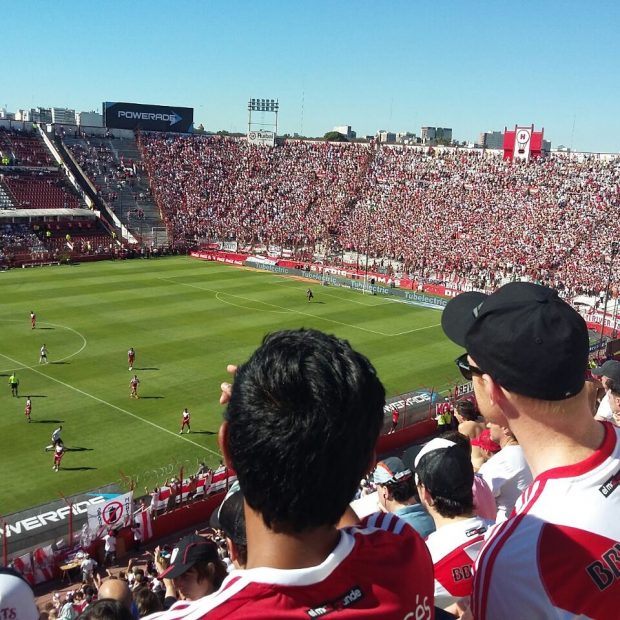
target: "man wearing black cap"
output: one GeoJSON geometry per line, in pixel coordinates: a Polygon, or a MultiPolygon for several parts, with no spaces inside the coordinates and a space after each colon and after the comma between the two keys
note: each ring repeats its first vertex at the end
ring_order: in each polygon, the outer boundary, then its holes
{"type": "Polygon", "coordinates": [[[213,541],[199,535],[188,535],[181,539],[175,546],[171,554],[169,566],[159,575],[159,579],[172,579],[175,587],[185,600],[195,601],[216,591],[220,586],[226,574],[226,569],[219,556],[217,546],[213,541]]]}
{"type": "Polygon", "coordinates": [[[608,384],[611,379],[615,385],[620,386],[620,362],[615,360],[608,360],[601,366],[591,370],[591,374],[599,378],[606,392],[599,405],[595,418],[601,421],[613,421],[613,414],[610,401],[610,397],[608,384]]]}
{"type": "Polygon", "coordinates": [[[456,362],[465,378],[472,380],[478,405],[487,421],[510,429],[521,445],[535,480],[518,501],[510,518],[492,532],[477,560],[471,608],[477,620],[496,618],[605,618],[617,616],[617,603],[620,597],[620,489],[620,430],[593,420],[583,383],[588,356],[588,333],[582,317],[552,290],[535,284],[518,282],[505,285],[489,296],[476,292],[461,294],[448,303],[441,318],[445,335],[467,350],[456,362]]]}
{"type": "Polygon", "coordinates": [[[483,544],[484,537],[492,522],[475,515],[473,493],[474,473],[468,450],[443,438],[436,438],[424,446],[415,459],[416,480],[421,501],[436,523],[436,531],[430,534],[426,540],[434,563],[435,581],[435,605],[444,609],[460,598],[471,594],[473,571],[473,564],[483,544]]]}

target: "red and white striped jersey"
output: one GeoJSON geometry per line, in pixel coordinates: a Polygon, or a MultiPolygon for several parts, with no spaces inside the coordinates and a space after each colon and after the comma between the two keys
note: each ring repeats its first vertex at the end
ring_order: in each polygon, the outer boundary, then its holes
{"type": "Polygon", "coordinates": [[[473,587],[472,607],[476,620],[503,618],[532,620],[536,619],[617,618],[620,592],[620,429],[605,423],[605,438],[599,449],[581,463],[549,470],[537,477],[517,502],[515,510],[509,519],[493,528],[477,560],[473,587]]]}
{"type": "Polygon", "coordinates": [[[226,619],[265,620],[297,618],[305,620],[327,616],[333,613],[340,620],[351,618],[380,618],[386,620],[402,620],[406,618],[425,620],[434,618],[432,561],[424,541],[410,526],[393,514],[376,513],[366,518],[360,526],[341,530],[340,540],[333,552],[319,566],[289,570],[262,568],[234,571],[228,576],[217,593],[191,603],[179,603],[168,611],[150,616],[149,620],[177,620],[226,619]]]}
{"type": "Polygon", "coordinates": [[[434,566],[435,582],[435,605],[444,609],[460,598],[471,595],[473,580],[473,566],[483,544],[485,535],[493,523],[476,516],[463,520],[459,520],[443,526],[428,536],[426,543],[430,551],[434,566]]]}

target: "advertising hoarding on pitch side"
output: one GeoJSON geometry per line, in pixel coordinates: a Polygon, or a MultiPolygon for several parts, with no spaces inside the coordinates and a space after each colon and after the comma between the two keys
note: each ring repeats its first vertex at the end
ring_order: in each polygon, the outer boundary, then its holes
{"type": "Polygon", "coordinates": [[[151,131],[174,132],[186,133],[192,131],[194,109],[192,108],[119,102],[103,102],[103,110],[104,126],[108,128],[151,131]]]}

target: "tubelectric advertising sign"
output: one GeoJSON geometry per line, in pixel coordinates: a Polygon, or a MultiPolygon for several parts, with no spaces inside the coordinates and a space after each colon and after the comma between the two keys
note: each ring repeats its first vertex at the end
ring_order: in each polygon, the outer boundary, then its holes
{"type": "Polygon", "coordinates": [[[139,129],[147,131],[181,132],[186,133],[192,130],[194,108],[154,105],[120,102],[103,102],[104,127],[110,128],[134,130],[139,129]]]}

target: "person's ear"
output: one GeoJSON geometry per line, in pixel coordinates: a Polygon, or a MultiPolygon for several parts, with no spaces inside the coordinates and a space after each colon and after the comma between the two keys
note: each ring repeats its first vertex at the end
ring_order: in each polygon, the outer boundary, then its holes
{"type": "Polygon", "coordinates": [[[231,461],[229,452],[228,447],[228,441],[229,425],[227,421],[223,421],[220,426],[218,433],[218,442],[223,458],[224,462],[227,467],[231,467],[231,461]]]}

